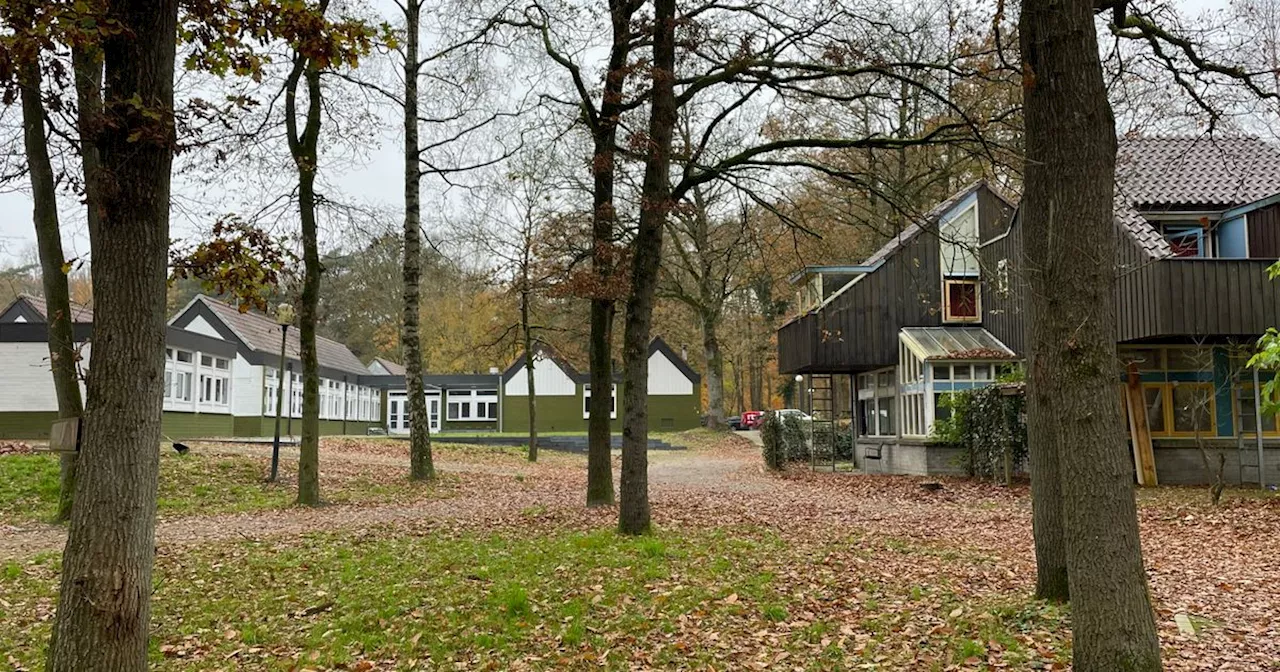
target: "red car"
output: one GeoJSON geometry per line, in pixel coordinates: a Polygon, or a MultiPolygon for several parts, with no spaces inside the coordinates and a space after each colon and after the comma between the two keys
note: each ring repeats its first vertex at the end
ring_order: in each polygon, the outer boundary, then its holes
{"type": "Polygon", "coordinates": [[[741,425],[743,429],[748,430],[758,429],[763,419],[764,411],[747,411],[742,413],[741,418],[741,425]]]}

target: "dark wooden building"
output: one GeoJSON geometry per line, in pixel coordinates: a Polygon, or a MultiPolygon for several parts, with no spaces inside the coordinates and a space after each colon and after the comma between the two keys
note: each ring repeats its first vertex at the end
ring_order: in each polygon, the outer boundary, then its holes
{"type": "MultiPolygon", "coordinates": [[[[1197,482],[1206,479],[1194,438],[1206,436],[1229,456],[1228,478],[1258,481],[1261,470],[1239,449],[1245,436],[1280,443],[1280,419],[1258,415],[1251,372],[1243,366],[1249,347],[1267,328],[1280,325],[1280,285],[1269,280],[1266,269],[1280,258],[1280,150],[1259,139],[1153,139],[1123,140],[1118,157],[1116,205],[1117,373],[1129,362],[1137,362],[1161,482],[1197,482]]],[[[980,182],[944,201],[858,266],[837,267],[849,274],[835,282],[813,282],[823,268],[796,275],[816,290],[803,294],[795,317],[778,331],[779,367],[783,373],[804,374],[808,387],[848,387],[849,406],[830,409],[836,420],[845,415],[861,455],[871,448],[882,457],[863,466],[888,471],[923,473],[954,470],[944,448],[930,444],[933,424],[947,413],[941,399],[947,392],[990,383],[1009,360],[1025,357],[1026,277],[1021,230],[1014,203],[980,182]]],[[[1280,481],[1280,454],[1264,460],[1267,482],[1280,481]]]]}

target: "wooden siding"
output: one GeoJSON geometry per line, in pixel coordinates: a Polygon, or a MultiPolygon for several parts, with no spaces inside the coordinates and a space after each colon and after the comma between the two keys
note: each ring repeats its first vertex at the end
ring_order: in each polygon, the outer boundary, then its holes
{"type": "Polygon", "coordinates": [[[990,333],[1020,356],[1025,356],[1024,323],[1026,317],[1024,263],[1022,255],[1022,239],[1021,228],[1016,221],[1009,227],[1007,235],[984,246],[981,250],[980,257],[983,276],[982,280],[982,324],[990,333]],[[1003,260],[1006,270],[1003,277],[998,268],[1003,260]]]}
{"type": "Polygon", "coordinates": [[[1249,253],[1250,258],[1268,258],[1273,259],[1280,258],[1280,202],[1246,214],[1249,253]]]}
{"type": "MultiPolygon", "coordinates": [[[[1151,259],[1129,238],[1121,233],[1117,250],[1117,313],[1116,340],[1120,343],[1195,338],[1256,337],[1272,326],[1280,325],[1280,284],[1267,280],[1266,269],[1273,261],[1265,259],[1205,259],[1185,258],[1151,259]]],[[[1000,259],[1013,259],[1016,271],[1021,261],[1021,236],[1016,225],[1006,237],[983,248],[984,277],[983,326],[1017,353],[1025,357],[1026,275],[1010,271],[1010,294],[1003,297],[995,290],[995,267],[1000,259]]]]}
{"type": "Polygon", "coordinates": [[[979,241],[987,241],[1001,234],[1007,229],[1013,209],[1001,198],[989,189],[984,188],[977,191],[979,210],[979,241]]]}
{"type": "Polygon", "coordinates": [[[929,231],[913,237],[887,259],[880,268],[864,276],[820,311],[803,316],[782,327],[778,333],[779,370],[783,373],[820,371],[849,372],[893,365],[897,359],[897,332],[903,326],[936,326],[941,324],[940,307],[941,282],[937,238],[929,231]]]}
{"type": "MultiPolygon", "coordinates": [[[[905,326],[938,326],[942,325],[940,252],[935,222],[908,240],[886,258],[881,266],[846,289],[823,309],[800,317],[785,325],[778,332],[778,360],[780,373],[815,372],[849,373],[894,365],[898,358],[898,331],[905,326]]],[[[977,189],[980,240],[988,233],[1003,231],[1012,211],[1008,204],[985,188],[977,189]]],[[[982,299],[985,310],[986,295],[982,299]]]]}

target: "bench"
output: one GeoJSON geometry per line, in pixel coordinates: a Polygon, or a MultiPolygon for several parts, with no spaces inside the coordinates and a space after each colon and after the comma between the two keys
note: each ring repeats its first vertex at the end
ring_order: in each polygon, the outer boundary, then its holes
{"type": "Polygon", "coordinates": [[[76,417],[56,420],[52,423],[48,445],[43,448],[35,448],[40,452],[67,453],[75,453],[80,451],[81,418],[76,417]]]}
{"type": "Polygon", "coordinates": [[[882,452],[884,445],[883,443],[879,443],[872,446],[868,446],[864,448],[864,459],[880,460],[882,457],[882,452]]]}

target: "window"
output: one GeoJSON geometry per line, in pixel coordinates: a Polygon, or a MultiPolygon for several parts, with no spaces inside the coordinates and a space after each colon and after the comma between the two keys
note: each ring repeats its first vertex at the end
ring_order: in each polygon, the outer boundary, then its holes
{"type": "Polygon", "coordinates": [[[1214,397],[1212,384],[1184,383],[1173,385],[1170,397],[1172,404],[1172,432],[1176,434],[1193,434],[1200,433],[1210,435],[1216,434],[1214,423],[1214,397]]]}
{"type": "MultiPolygon", "coordinates": [[[[1198,432],[1206,436],[1217,436],[1214,384],[1206,382],[1177,382],[1173,383],[1146,383],[1142,385],[1145,408],[1150,432],[1153,436],[1193,436],[1198,432]]],[[[1247,420],[1241,420],[1252,431],[1253,420],[1251,407],[1247,420]]],[[[1263,426],[1272,426],[1274,418],[1263,426]]]]}
{"type": "Polygon", "coordinates": [[[1190,372],[1213,371],[1213,359],[1211,350],[1207,349],[1178,347],[1165,350],[1167,369],[1171,371],[1183,371],[1190,372]]]}
{"type": "Polygon", "coordinates": [[[1164,434],[1166,431],[1164,405],[1165,393],[1165,388],[1164,384],[1145,386],[1143,390],[1149,430],[1153,434],[1164,434]]]}
{"type": "Polygon", "coordinates": [[[447,390],[446,416],[447,420],[480,422],[497,420],[498,414],[498,397],[496,389],[483,389],[479,390],[447,390]]]}
{"type": "Polygon", "coordinates": [[[951,369],[949,365],[943,364],[932,364],[933,379],[941,381],[951,379],[951,369]]]}
{"type": "Polygon", "coordinates": [[[992,379],[991,374],[991,368],[989,364],[975,364],[973,367],[973,379],[976,381],[989,381],[992,379]]]}
{"type": "Polygon", "coordinates": [[[953,322],[977,321],[979,317],[978,282],[973,280],[955,280],[949,279],[944,281],[944,321],[953,322]]]}
{"type": "Polygon", "coordinates": [[[194,368],[194,353],[167,347],[164,377],[165,383],[164,403],[166,407],[172,407],[179,404],[189,406],[192,401],[193,394],[194,368]]]}
{"type": "Polygon", "coordinates": [[[895,383],[895,371],[891,368],[860,377],[858,397],[859,434],[865,436],[896,436],[895,420],[896,416],[897,390],[895,383]]]}
{"type": "Polygon", "coordinates": [[[1160,371],[1165,369],[1164,362],[1164,351],[1159,348],[1126,348],[1119,352],[1123,372],[1129,363],[1135,363],[1139,371],[1160,371]]]}
{"type": "Polygon", "coordinates": [[[934,393],[934,422],[949,420],[952,415],[950,400],[951,393],[934,393]]]}
{"type": "Polygon", "coordinates": [[[264,389],[263,410],[264,416],[274,416],[276,412],[277,393],[279,384],[278,371],[273,368],[264,368],[264,375],[265,382],[264,389]]]}
{"type": "Polygon", "coordinates": [[[953,370],[954,380],[959,381],[967,381],[972,380],[971,365],[967,364],[958,364],[953,366],[953,370]]]}
{"type": "Polygon", "coordinates": [[[288,391],[290,415],[293,417],[301,417],[303,398],[302,382],[300,374],[296,373],[290,373],[288,380],[288,391]]]}
{"type": "MultiPolygon", "coordinates": [[[[590,416],[591,385],[585,383],[583,394],[583,418],[587,420],[590,416]]],[[[615,383],[611,390],[611,400],[610,419],[617,419],[617,387],[615,383]]]]}
{"type": "Polygon", "coordinates": [[[1184,224],[1166,224],[1161,227],[1164,236],[1169,244],[1174,256],[1181,257],[1205,257],[1210,256],[1203,226],[1194,224],[1190,225],[1184,224]]]}

